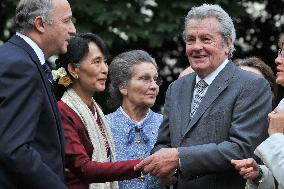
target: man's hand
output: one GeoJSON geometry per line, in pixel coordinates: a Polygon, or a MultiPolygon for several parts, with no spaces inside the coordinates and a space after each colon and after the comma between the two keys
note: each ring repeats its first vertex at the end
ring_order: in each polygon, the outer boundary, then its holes
{"type": "Polygon", "coordinates": [[[272,112],[268,114],[269,123],[269,127],[268,130],[269,136],[270,136],[275,133],[283,133],[284,131],[284,112],[280,112],[272,111],[272,112]]]}
{"type": "Polygon", "coordinates": [[[178,167],[179,163],[179,154],[177,149],[175,148],[163,148],[158,151],[150,156],[146,158],[134,167],[135,170],[138,170],[143,169],[144,173],[149,173],[153,176],[155,176],[159,178],[168,177],[168,176],[173,174],[178,167]]]}
{"type": "Polygon", "coordinates": [[[247,158],[249,159],[235,160],[231,160],[231,162],[239,172],[240,175],[243,176],[244,179],[249,179],[253,180],[257,178],[259,174],[259,169],[257,164],[255,160],[251,158],[247,158]]]}

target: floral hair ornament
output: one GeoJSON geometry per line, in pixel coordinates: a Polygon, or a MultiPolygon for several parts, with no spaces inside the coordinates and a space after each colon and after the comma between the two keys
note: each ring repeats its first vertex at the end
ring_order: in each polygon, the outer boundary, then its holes
{"type": "Polygon", "coordinates": [[[69,76],[68,76],[66,71],[65,68],[61,67],[60,68],[56,70],[52,70],[52,76],[54,81],[58,80],[58,84],[60,84],[67,88],[72,82],[72,81],[69,76]]]}

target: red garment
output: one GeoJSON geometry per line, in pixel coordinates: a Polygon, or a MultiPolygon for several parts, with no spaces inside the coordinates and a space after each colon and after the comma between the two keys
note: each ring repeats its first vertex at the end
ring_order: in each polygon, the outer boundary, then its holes
{"type": "Polygon", "coordinates": [[[60,100],[58,103],[59,110],[64,128],[65,142],[66,167],[65,176],[65,182],[69,189],[89,189],[89,183],[107,182],[119,180],[123,180],[135,178],[140,176],[140,172],[136,172],[133,170],[134,166],[140,162],[140,160],[133,160],[114,162],[96,162],[91,160],[93,150],[95,150],[88,135],[87,129],[86,129],[78,115],[68,106],[64,102],[60,100]]]}

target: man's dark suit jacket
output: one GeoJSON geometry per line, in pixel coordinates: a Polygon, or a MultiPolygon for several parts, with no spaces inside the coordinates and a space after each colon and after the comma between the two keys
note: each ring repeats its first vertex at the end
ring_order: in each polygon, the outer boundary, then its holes
{"type": "Polygon", "coordinates": [[[164,119],[160,127],[157,142],[153,151],[156,151],[163,147],[171,147],[178,148],[180,159],[180,170],[178,176],[177,189],[244,189],[245,182],[230,163],[230,159],[240,159],[252,157],[254,149],[268,136],[267,130],[268,128],[267,116],[271,109],[272,101],[270,88],[268,82],[263,78],[255,74],[244,71],[236,67],[232,62],[228,63],[211,84],[208,89],[191,121],[190,114],[192,97],[196,78],[196,73],[190,74],[179,79],[171,84],[167,91],[164,113],[164,119]]]}
{"type": "Polygon", "coordinates": [[[64,138],[62,130],[56,102],[49,81],[48,81],[37,56],[33,49],[21,38],[17,36],[13,36],[9,41],[0,46],[0,143],[0,188],[7,189],[21,188],[30,189],[54,189],[65,188],[63,179],[64,159],[64,138]]]}

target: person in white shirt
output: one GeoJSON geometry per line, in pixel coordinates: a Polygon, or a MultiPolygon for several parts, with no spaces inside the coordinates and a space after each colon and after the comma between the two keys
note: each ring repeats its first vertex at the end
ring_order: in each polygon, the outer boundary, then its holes
{"type": "MultiPolygon", "coordinates": [[[[249,189],[284,189],[284,128],[284,100],[282,99],[277,107],[268,115],[269,125],[268,132],[270,137],[260,144],[256,149],[254,153],[263,161],[264,165],[258,165],[253,158],[238,160],[231,160],[231,162],[243,177],[243,178],[248,179],[246,187],[249,189]]],[[[277,75],[276,82],[284,87],[284,35],[282,35],[279,40],[279,49],[277,58],[275,60],[277,67],[277,75]]]]}

